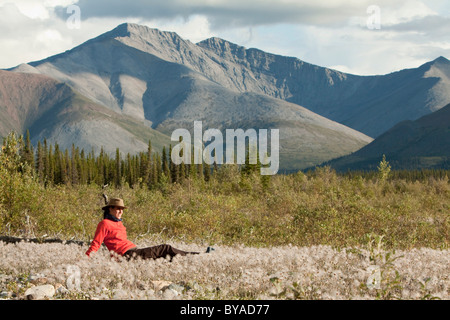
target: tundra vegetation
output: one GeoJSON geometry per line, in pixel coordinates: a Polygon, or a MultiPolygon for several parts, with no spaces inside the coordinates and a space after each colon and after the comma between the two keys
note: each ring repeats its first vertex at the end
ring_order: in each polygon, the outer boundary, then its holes
{"type": "Polygon", "coordinates": [[[383,157],[376,173],[337,173],[329,167],[322,167],[312,171],[272,176],[260,176],[258,165],[175,165],[170,162],[170,152],[155,153],[150,143],[148,153],[122,156],[118,149],[114,159],[101,152],[98,156],[73,147],[70,153],[43,142],[34,152],[28,134],[24,137],[11,133],[4,139],[0,155],[0,235],[42,239],[42,243],[21,242],[14,244],[0,242],[0,292],[7,298],[23,298],[25,291],[39,280],[63,288],[54,296],[69,299],[321,299],[449,299],[449,223],[450,189],[447,170],[391,171],[388,160],[383,157]],[[163,259],[152,261],[123,261],[119,258],[113,259],[104,247],[90,259],[83,255],[102,216],[103,193],[124,199],[129,209],[125,211],[124,220],[129,239],[141,247],[167,242],[183,249],[203,250],[208,244],[217,248],[213,253],[196,256],[176,257],[173,262],[163,259]],[[44,243],[45,238],[74,239],[85,241],[83,245],[54,243],[44,243]],[[69,286],[70,271],[77,269],[78,285],[69,286]]]}

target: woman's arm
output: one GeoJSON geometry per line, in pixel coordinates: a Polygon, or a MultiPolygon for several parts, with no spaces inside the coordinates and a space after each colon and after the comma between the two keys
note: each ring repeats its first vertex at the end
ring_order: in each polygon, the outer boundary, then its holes
{"type": "Polygon", "coordinates": [[[102,223],[103,221],[98,224],[94,237],[94,238],[89,248],[86,252],[86,255],[89,257],[92,252],[96,252],[100,247],[103,242],[106,235],[107,230],[105,227],[104,223],[102,223]]]}

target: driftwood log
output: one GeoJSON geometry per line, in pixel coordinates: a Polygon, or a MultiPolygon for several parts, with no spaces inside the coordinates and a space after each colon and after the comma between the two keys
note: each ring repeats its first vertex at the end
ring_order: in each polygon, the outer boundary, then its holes
{"type": "MultiPolygon", "coordinates": [[[[42,244],[45,243],[54,243],[71,244],[75,244],[83,246],[84,245],[90,245],[90,242],[87,242],[79,240],[66,240],[54,238],[48,238],[50,239],[42,238],[25,238],[9,236],[0,236],[0,242],[4,242],[10,244],[10,243],[29,242],[42,244]]],[[[109,200],[109,199],[106,193],[103,193],[102,196],[104,200],[105,205],[107,205],[109,200]]],[[[102,185],[102,189],[106,189],[109,185],[107,184],[103,186],[102,185]]],[[[104,244],[101,245],[104,246],[104,244]]]]}
{"type": "Polygon", "coordinates": [[[42,244],[45,243],[55,243],[70,244],[85,245],[89,245],[89,243],[79,240],[65,240],[53,238],[46,239],[44,238],[26,238],[7,236],[0,236],[0,242],[11,243],[27,242],[38,243],[42,244]]]}

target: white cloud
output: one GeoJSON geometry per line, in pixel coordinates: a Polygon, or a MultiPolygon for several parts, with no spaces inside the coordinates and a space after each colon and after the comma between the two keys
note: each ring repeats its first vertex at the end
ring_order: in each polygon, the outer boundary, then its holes
{"type": "Polygon", "coordinates": [[[83,21],[81,30],[72,30],[68,28],[66,21],[57,17],[53,10],[55,6],[62,3],[69,4],[76,2],[72,0],[52,1],[32,1],[24,0],[15,2],[0,0],[0,15],[2,18],[0,21],[0,48],[2,48],[2,53],[0,56],[0,68],[10,68],[22,63],[43,59],[62,52],[82,43],[83,42],[113,28],[124,21],[119,19],[100,19],[94,18],[87,21],[83,21]]]}
{"type": "Polygon", "coordinates": [[[210,30],[210,25],[209,20],[204,16],[198,15],[194,15],[186,19],[180,18],[176,18],[173,20],[168,20],[164,19],[162,20],[156,19],[148,21],[142,21],[141,23],[150,27],[155,27],[156,25],[158,29],[165,30],[175,32],[183,38],[191,41],[195,43],[210,37],[214,32],[210,30]]]}
{"type": "Polygon", "coordinates": [[[175,0],[156,1],[138,0],[127,2],[120,0],[0,0],[0,46],[3,50],[0,56],[0,68],[11,67],[21,63],[45,58],[72,48],[91,38],[112,29],[122,22],[134,22],[167,31],[174,31],[184,38],[197,42],[213,36],[217,36],[246,47],[254,47],[273,53],[297,57],[308,62],[356,74],[381,74],[409,67],[415,67],[440,55],[450,57],[450,42],[447,31],[450,26],[450,2],[446,0],[376,0],[317,0],[313,2],[306,0],[193,0],[189,1],[175,0]],[[68,17],[66,10],[71,3],[81,7],[81,29],[69,29],[66,24],[68,17]],[[381,30],[368,30],[367,25],[368,15],[367,7],[375,3],[380,8],[381,30]]]}

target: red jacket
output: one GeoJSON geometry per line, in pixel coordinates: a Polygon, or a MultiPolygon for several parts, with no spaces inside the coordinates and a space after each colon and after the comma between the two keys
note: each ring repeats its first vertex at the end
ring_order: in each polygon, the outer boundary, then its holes
{"type": "Polygon", "coordinates": [[[86,252],[86,255],[89,256],[91,252],[96,252],[100,247],[103,242],[104,242],[109,251],[113,251],[121,255],[130,249],[136,247],[136,245],[127,239],[126,229],[121,221],[116,222],[108,219],[103,219],[98,225],[95,234],[94,238],[89,248],[86,252]]]}

